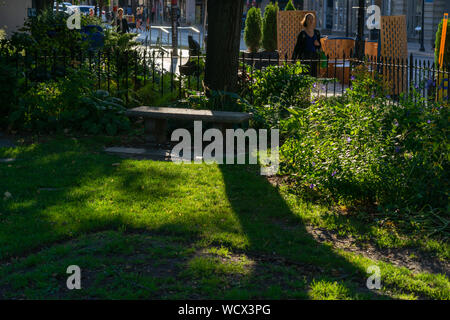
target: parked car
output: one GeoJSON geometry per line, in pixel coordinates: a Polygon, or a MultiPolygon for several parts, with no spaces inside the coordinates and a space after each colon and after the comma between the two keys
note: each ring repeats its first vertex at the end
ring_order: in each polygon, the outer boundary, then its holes
{"type": "MultiPolygon", "coordinates": [[[[70,15],[74,12],[72,4],[68,2],[63,2],[59,4],[58,11],[60,12],[64,12],[70,15]]],[[[56,12],[57,3],[55,1],[54,4],[53,11],[56,12]]]]}
{"type": "MultiPolygon", "coordinates": [[[[85,5],[74,5],[70,8],[79,10],[80,13],[88,16],[91,8],[95,10],[95,6],[85,5]]],[[[102,21],[105,22],[107,21],[106,17],[106,13],[103,9],[102,12],[102,21]]],[[[99,9],[97,6],[97,10],[95,15],[98,16],[99,9]]]]}

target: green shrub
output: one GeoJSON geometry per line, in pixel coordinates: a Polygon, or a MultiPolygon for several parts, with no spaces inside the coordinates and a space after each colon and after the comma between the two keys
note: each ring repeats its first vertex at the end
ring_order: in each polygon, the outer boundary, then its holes
{"type": "Polygon", "coordinates": [[[296,9],[292,1],[293,0],[289,0],[289,1],[286,6],[284,10],[287,11],[295,11],[296,9]]]}
{"type": "Polygon", "coordinates": [[[130,120],[124,115],[125,109],[121,100],[116,98],[110,97],[108,92],[91,90],[95,83],[88,72],[81,70],[68,70],[67,76],[62,78],[45,82],[33,83],[30,89],[21,96],[17,110],[11,113],[8,120],[13,128],[38,132],[51,132],[69,129],[95,134],[102,133],[115,134],[119,131],[128,129],[130,120]]]}
{"type": "Polygon", "coordinates": [[[449,168],[448,119],[450,115],[447,107],[423,100],[419,94],[402,99],[398,106],[387,102],[381,86],[367,74],[362,74],[353,81],[354,89],[348,91],[344,97],[318,100],[306,108],[288,109],[293,116],[283,121],[280,128],[290,128],[289,138],[283,145],[280,152],[282,173],[295,175],[303,190],[314,190],[331,201],[341,203],[351,203],[378,204],[379,210],[386,213],[400,221],[413,221],[407,226],[424,228],[422,215],[426,212],[430,215],[425,220],[435,219],[435,225],[428,230],[448,231],[449,211],[448,203],[449,189],[449,168]]]}
{"type": "MultiPolygon", "coordinates": [[[[13,44],[19,51],[25,49],[32,51],[43,51],[64,50],[69,54],[71,50],[80,50],[83,44],[81,40],[81,33],[77,30],[71,30],[67,28],[67,14],[63,12],[54,12],[51,10],[45,10],[36,17],[28,18],[25,22],[23,27],[18,32],[14,33],[11,39],[13,44]]],[[[86,21],[82,16],[82,23],[86,21]]]]}
{"type": "Polygon", "coordinates": [[[257,52],[260,47],[262,35],[262,21],[261,12],[259,8],[252,7],[247,14],[246,23],[244,33],[244,39],[247,46],[251,52],[257,52]]]}
{"type": "Polygon", "coordinates": [[[297,62],[295,65],[285,64],[281,66],[269,66],[261,70],[253,70],[253,77],[254,81],[249,84],[247,90],[242,94],[244,98],[252,102],[254,110],[255,116],[253,120],[255,126],[268,128],[279,127],[279,121],[284,118],[290,115],[287,109],[294,108],[304,108],[310,105],[310,101],[311,90],[315,80],[306,73],[306,67],[297,62]]]}
{"type": "Polygon", "coordinates": [[[223,91],[219,91],[211,90],[208,97],[205,95],[194,91],[190,92],[190,93],[186,101],[187,106],[186,107],[194,109],[203,110],[226,111],[235,112],[240,112],[249,111],[250,104],[246,100],[235,93],[223,91]]]}
{"type": "MultiPolygon", "coordinates": [[[[444,55],[444,66],[449,66],[450,64],[450,21],[448,21],[447,26],[447,30],[445,46],[444,55]]],[[[436,48],[435,53],[435,64],[438,65],[439,61],[439,56],[441,41],[442,32],[444,20],[442,20],[439,25],[438,28],[436,35],[435,48],[436,48]]]]}
{"type": "Polygon", "coordinates": [[[262,44],[263,48],[267,51],[275,51],[277,48],[277,22],[278,4],[273,5],[271,1],[266,7],[264,12],[263,27],[263,37],[262,44]]]}
{"type": "Polygon", "coordinates": [[[16,108],[16,103],[19,93],[19,79],[16,75],[16,70],[14,66],[5,62],[3,58],[0,58],[0,95],[1,99],[0,116],[0,127],[5,127],[7,124],[7,118],[10,113],[16,108]]]}

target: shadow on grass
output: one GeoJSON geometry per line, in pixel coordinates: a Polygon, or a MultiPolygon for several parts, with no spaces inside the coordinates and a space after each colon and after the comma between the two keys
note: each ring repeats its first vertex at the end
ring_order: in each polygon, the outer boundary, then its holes
{"type": "MultiPolygon", "coordinates": [[[[196,165],[180,166],[163,162],[129,161],[98,153],[99,144],[58,141],[23,150],[12,167],[0,166],[0,192],[6,190],[12,194],[13,201],[0,201],[0,261],[7,262],[13,257],[36,253],[30,260],[38,262],[37,256],[45,257],[55,247],[55,261],[61,259],[57,267],[48,264],[47,269],[65,273],[64,264],[58,252],[67,250],[64,242],[84,235],[107,230],[120,233],[110,241],[109,247],[119,246],[135,234],[156,234],[181,243],[186,252],[169,267],[177,271],[170,274],[174,281],[164,293],[152,290],[153,298],[292,298],[373,298],[378,296],[365,288],[366,272],[338,255],[328,246],[318,243],[307,233],[301,220],[294,215],[276,188],[258,174],[258,168],[245,166],[220,166],[196,165]],[[216,253],[225,249],[225,254],[216,253]]],[[[82,260],[86,254],[93,257],[103,255],[104,259],[93,265],[94,270],[103,270],[104,265],[113,264],[126,273],[126,265],[135,263],[134,273],[138,270],[136,281],[140,281],[142,272],[151,277],[158,277],[155,267],[142,270],[142,265],[158,258],[160,251],[151,259],[145,248],[132,250],[122,259],[112,256],[114,250],[85,252],[74,244],[71,261],[82,260]]],[[[25,283],[16,290],[39,293],[38,297],[49,298],[69,295],[64,290],[65,281],[56,284],[58,288],[45,291],[37,285],[30,289],[22,278],[15,277],[25,283]]],[[[126,277],[114,285],[128,287],[126,294],[135,297],[126,277]]],[[[28,273],[29,265],[18,264],[14,274],[28,273]]],[[[41,283],[54,283],[51,274],[41,274],[41,283]]],[[[112,297],[113,287],[107,287],[109,291],[102,294],[104,298],[112,297]]],[[[95,237],[86,246],[97,246],[95,237]]],[[[0,149],[0,155],[12,155],[0,149]]],[[[92,298],[88,291],[83,297],[92,298]]]]}
{"type": "MultiPolygon", "coordinates": [[[[259,257],[261,262],[256,264],[250,277],[254,280],[263,275],[271,262],[288,267],[303,275],[306,282],[311,283],[323,282],[328,284],[325,290],[331,289],[335,285],[340,285],[339,289],[343,295],[339,298],[371,298],[380,297],[366,288],[366,280],[368,276],[366,271],[354,265],[344,258],[333,251],[331,247],[317,242],[307,231],[302,220],[293,213],[277,189],[264,177],[259,175],[259,168],[232,166],[220,165],[226,189],[226,194],[249,242],[247,250],[250,256],[259,257]]],[[[275,281],[268,279],[272,283],[274,288],[281,288],[280,298],[289,298],[288,290],[292,290],[289,277],[280,276],[275,281]]],[[[327,292],[322,292],[321,297],[327,297],[327,292]]],[[[333,297],[333,292],[328,296],[333,297]]]]}

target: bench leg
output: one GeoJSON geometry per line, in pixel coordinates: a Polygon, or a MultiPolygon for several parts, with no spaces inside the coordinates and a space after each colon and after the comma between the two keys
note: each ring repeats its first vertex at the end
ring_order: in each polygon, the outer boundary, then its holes
{"type": "Polygon", "coordinates": [[[145,136],[146,142],[150,143],[163,144],[167,142],[166,136],[167,134],[167,120],[161,119],[145,119],[145,136]]]}

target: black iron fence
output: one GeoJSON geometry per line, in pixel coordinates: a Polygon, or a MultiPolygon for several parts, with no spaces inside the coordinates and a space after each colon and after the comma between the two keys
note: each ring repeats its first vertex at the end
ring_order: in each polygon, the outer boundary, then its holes
{"type": "Polygon", "coordinates": [[[449,85],[450,65],[438,66],[431,60],[416,58],[411,54],[409,58],[403,59],[397,58],[365,56],[362,60],[342,55],[342,59],[326,57],[316,59],[298,60],[289,60],[286,55],[285,59],[267,57],[263,55],[242,52],[240,60],[251,68],[242,68],[242,73],[247,71],[249,79],[253,79],[253,71],[271,65],[280,65],[286,63],[290,64],[299,61],[313,70],[310,74],[317,78],[316,95],[335,96],[344,94],[347,89],[352,88],[352,83],[355,79],[354,75],[355,69],[363,64],[371,77],[376,77],[385,84],[388,93],[386,98],[394,102],[398,102],[402,96],[419,96],[426,99],[436,99],[449,101],[450,95],[449,85]]]}
{"type": "MultiPolygon", "coordinates": [[[[202,91],[205,57],[184,55],[175,56],[172,52],[161,49],[148,49],[148,47],[141,47],[132,50],[70,51],[63,50],[35,51],[26,51],[9,55],[10,63],[15,64],[17,76],[23,75],[25,89],[34,83],[67,75],[71,68],[82,69],[90,73],[96,81],[96,88],[108,90],[114,95],[124,98],[128,106],[131,101],[137,101],[136,92],[143,87],[150,88],[152,94],[162,96],[169,94],[180,99],[191,91],[202,91]]],[[[347,89],[352,87],[354,71],[357,66],[364,64],[372,76],[380,76],[390,89],[387,98],[395,102],[403,95],[418,94],[424,98],[448,100],[450,96],[448,84],[450,66],[438,67],[431,61],[414,58],[412,54],[408,59],[395,59],[383,57],[376,58],[368,56],[362,60],[346,58],[344,54],[342,59],[332,59],[302,60],[301,63],[315,69],[313,74],[317,79],[317,85],[313,94],[328,96],[342,95],[347,89]]],[[[255,69],[295,62],[289,59],[241,52],[239,57],[240,65],[239,70],[240,80],[244,74],[250,83],[254,80],[255,69]]],[[[145,105],[147,101],[139,101],[145,105]]]]}

